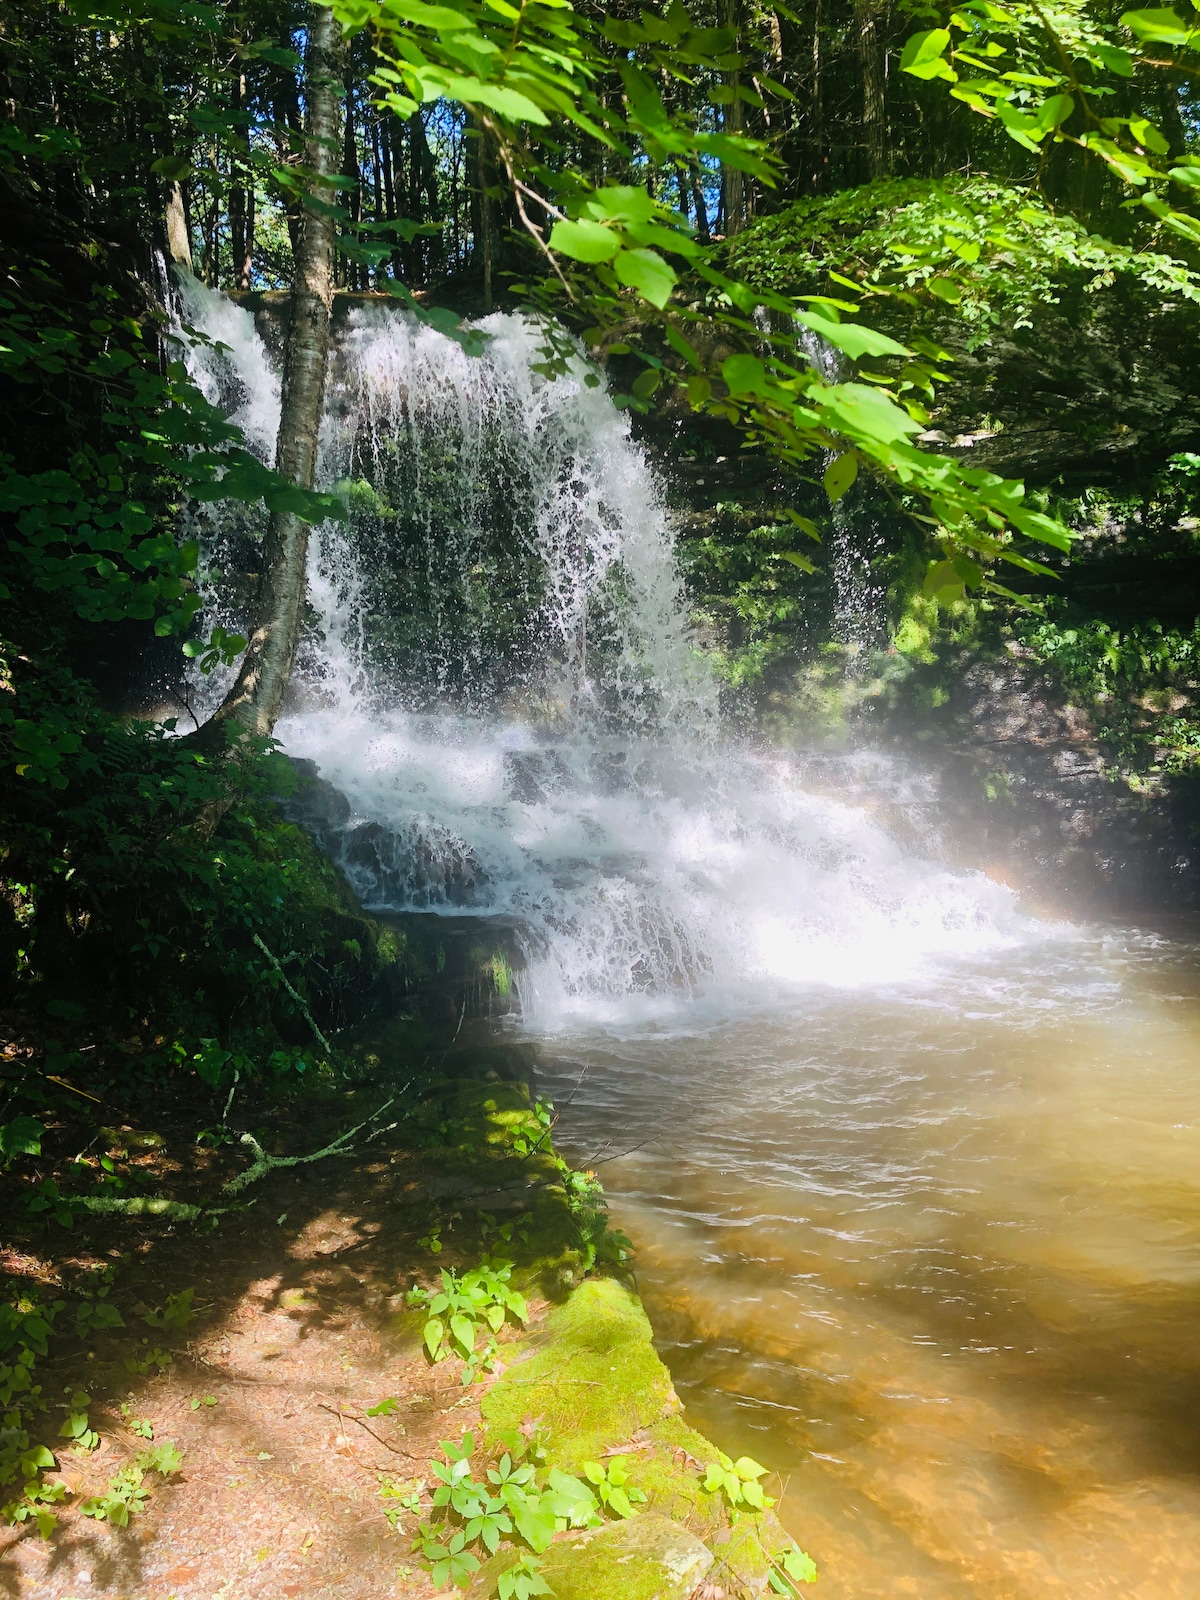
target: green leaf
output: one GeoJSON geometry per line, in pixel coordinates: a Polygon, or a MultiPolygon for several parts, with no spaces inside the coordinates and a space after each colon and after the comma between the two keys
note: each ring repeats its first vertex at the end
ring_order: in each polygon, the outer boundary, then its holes
{"type": "Polygon", "coordinates": [[[1049,97],[1041,107],[1037,119],[1040,127],[1047,130],[1059,127],[1071,114],[1075,108],[1074,96],[1065,92],[1049,97]]]}
{"type": "Polygon", "coordinates": [[[935,277],[926,284],[928,291],[936,297],[951,305],[958,305],[962,299],[962,290],[960,285],[952,279],[944,277],[935,277]]]}
{"type": "Polygon", "coordinates": [[[473,1351],[475,1343],[475,1325],[472,1318],[461,1313],[456,1313],[451,1315],[449,1322],[450,1331],[453,1338],[464,1352],[469,1353],[473,1351]]]}
{"type": "Polygon", "coordinates": [[[614,267],[618,280],[660,310],[664,308],[677,281],[677,276],[672,267],[655,251],[649,249],[621,250],[615,259],[614,267]]]}
{"type": "Polygon", "coordinates": [[[636,1515],[625,1491],[621,1488],[613,1488],[609,1494],[608,1503],[609,1508],[617,1513],[620,1517],[628,1519],[636,1515]]]}
{"type": "Polygon", "coordinates": [[[527,122],[540,126],[547,126],[550,120],[537,105],[525,95],[513,89],[491,84],[473,76],[446,75],[435,88],[431,81],[426,90],[427,100],[435,100],[443,94],[466,104],[487,106],[508,120],[515,122],[527,122]]]}
{"type": "Polygon", "coordinates": [[[756,357],[745,353],[727,358],[722,364],[721,375],[730,393],[735,395],[742,394],[763,393],[766,387],[766,370],[762,361],[756,357]]]}
{"type": "Polygon", "coordinates": [[[17,1154],[37,1155],[41,1153],[41,1140],[46,1130],[41,1123],[26,1115],[20,1115],[9,1122],[0,1126],[0,1157],[6,1166],[17,1154]]]}
{"type": "Polygon", "coordinates": [[[444,1326],[441,1320],[437,1318],[431,1318],[426,1323],[424,1329],[424,1342],[431,1358],[436,1359],[444,1338],[444,1326]]]}
{"type": "Polygon", "coordinates": [[[788,507],[785,514],[789,521],[817,543],[821,543],[821,535],[816,523],[809,518],[801,515],[788,507]]]}
{"type": "Polygon", "coordinates": [[[895,355],[904,357],[911,356],[912,351],[887,335],[856,323],[844,322],[834,323],[813,310],[797,314],[796,320],[853,359],[869,356],[895,355]]]}
{"type": "Polygon", "coordinates": [[[920,79],[945,78],[955,82],[957,75],[944,57],[944,53],[950,42],[949,29],[939,28],[916,34],[907,41],[901,56],[900,69],[920,79]]]}
{"type": "Polygon", "coordinates": [[[816,1564],[810,1556],[795,1545],[784,1553],[782,1564],[789,1577],[800,1582],[811,1583],[817,1581],[818,1571],[816,1564]]]}
{"type": "Polygon", "coordinates": [[[856,480],[858,469],[858,461],[853,452],[844,452],[829,463],[823,475],[823,485],[831,503],[837,503],[856,480]]]}
{"type": "Polygon", "coordinates": [[[673,325],[668,324],[665,329],[665,335],[672,348],[695,368],[700,368],[700,358],[698,353],[694,348],[673,325]]]}
{"type": "Polygon", "coordinates": [[[818,570],[811,560],[799,552],[788,551],[778,553],[779,558],[795,566],[807,574],[814,574],[818,570]]]}
{"type": "Polygon", "coordinates": [[[186,158],[178,156],[165,156],[155,161],[151,167],[151,171],[169,182],[181,182],[187,180],[195,170],[191,161],[186,158]]]}
{"type": "Polygon", "coordinates": [[[1154,124],[1143,118],[1132,118],[1129,125],[1131,133],[1139,145],[1144,149],[1160,155],[1169,153],[1169,144],[1154,124]]]}
{"type": "Polygon", "coordinates": [[[965,585],[952,560],[945,560],[931,565],[923,584],[923,591],[926,595],[936,599],[940,605],[948,605],[962,598],[965,592],[965,585]]]}
{"type": "Polygon", "coordinates": [[[560,221],[555,224],[549,239],[551,248],[578,261],[591,264],[609,261],[621,249],[620,240],[614,230],[597,222],[583,220],[579,221],[560,221]]]}
{"type": "Polygon", "coordinates": [[[632,385],[632,393],[640,399],[649,400],[661,385],[661,373],[655,369],[649,368],[641,373],[634,381],[632,385]]]}
{"type": "Polygon", "coordinates": [[[493,1332],[499,1332],[504,1324],[506,1312],[504,1305],[493,1303],[486,1308],[485,1315],[488,1323],[493,1332]]]}
{"type": "Polygon", "coordinates": [[[1093,53],[1110,70],[1125,78],[1132,77],[1134,73],[1134,63],[1128,52],[1120,48],[1103,44],[1092,45],[1093,53]]]}
{"type": "Polygon", "coordinates": [[[1164,43],[1173,46],[1184,46],[1191,41],[1195,28],[1184,22],[1175,10],[1163,8],[1128,11],[1120,17],[1121,24],[1130,30],[1142,42],[1164,43]]]}

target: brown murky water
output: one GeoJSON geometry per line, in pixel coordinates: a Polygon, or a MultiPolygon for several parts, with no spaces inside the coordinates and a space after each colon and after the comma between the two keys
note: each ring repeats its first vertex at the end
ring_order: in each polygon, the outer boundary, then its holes
{"type": "Polygon", "coordinates": [[[544,1087],[564,1109],[560,1141],[579,1161],[601,1160],[616,1220],[639,1242],[638,1280],[681,1394],[696,1425],[782,1474],[784,1521],[818,1561],[825,1600],[1044,1600],[1196,1600],[1200,1595],[1200,960],[1195,949],[1148,936],[1095,931],[948,966],[904,986],[819,989],[788,999],[771,1016],[547,1037],[544,1087]]]}

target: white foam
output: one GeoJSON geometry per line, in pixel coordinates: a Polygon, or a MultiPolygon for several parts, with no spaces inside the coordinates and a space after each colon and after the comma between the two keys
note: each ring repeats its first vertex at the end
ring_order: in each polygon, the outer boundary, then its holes
{"type": "MultiPolygon", "coordinates": [[[[516,923],[527,960],[517,986],[524,1018],[543,1028],[674,1020],[795,996],[815,985],[849,988],[917,979],[949,961],[1026,941],[1032,932],[1007,888],[905,852],[862,807],[804,789],[789,762],[722,747],[715,736],[715,687],[691,640],[666,513],[653,472],[603,388],[589,386],[581,358],[556,382],[534,372],[544,335],[529,319],[498,314],[479,324],[490,340],[477,359],[403,313],[370,308],[353,311],[340,351],[323,444],[326,481],[348,473],[407,493],[406,517],[434,561],[449,551],[465,572],[488,540],[487,509],[498,483],[525,507],[521,532],[544,574],[529,632],[535,648],[525,711],[413,710],[403,682],[386,681],[372,662],[371,621],[390,601],[357,553],[354,527],[326,526],[313,541],[309,595],[319,623],[304,655],[302,704],[277,729],[288,751],[311,759],[350,800],[355,816],[339,842],[344,866],[368,906],[502,917],[516,923]]],[[[265,353],[245,314],[206,290],[190,313],[233,347],[246,416],[268,419],[278,394],[265,353]]]]}

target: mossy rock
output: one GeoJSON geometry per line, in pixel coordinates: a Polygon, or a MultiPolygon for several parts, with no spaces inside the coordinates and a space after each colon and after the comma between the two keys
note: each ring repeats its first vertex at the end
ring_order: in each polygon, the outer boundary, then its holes
{"type": "MultiPolygon", "coordinates": [[[[582,1260],[571,1242],[576,1226],[549,1147],[521,1160],[510,1155],[513,1132],[534,1127],[525,1086],[511,1082],[467,1080],[451,1087],[439,1115],[454,1120],[462,1143],[425,1151],[431,1189],[454,1192],[469,1207],[472,1183],[481,1196],[532,1180],[514,1284],[560,1299],[518,1342],[502,1347],[507,1365],[482,1398],[483,1454],[499,1454],[502,1437],[532,1417],[542,1425],[547,1464],[579,1475],[586,1463],[622,1454],[632,1484],[646,1496],[644,1509],[632,1519],[579,1533],[560,1534],[538,1560],[559,1600],[687,1600],[714,1564],[713,1579],[734,1596],[764,1592],[773,1555],[792,1543],[772,1514],[740,1518],[733,1526],[721,1495],[704,1492],[702,1465],[718,1455],[712,1444],[685,1422],[669,1373],[656,1352],[649,1320],[633,1288],[616,1277],[592,1277],[572,1285],[582,1260]]],[[[469,1589],[470,1600],[494,1595],[497,1577],[520,1557],[509,1547],[488,1560],[469,1589]]]]}
{"type": "Polygon", "coordinates": [[[561,1306],[555,1307],[522,1345],[521,1351],[481,1404],[483,1417],[493,1434],[517,1427],[526,1415],[540,1418],[549,1434],[549,1447],[554,1464],[576,1473],[585,1461],[598,1459],[606,1447],[649,1427],[680,1407],[668,1374],[653,1348],[649,1321],[635,1294],[623,1284],[611,1278],[593,1278],[582,1283],[561,1306]]]}
{"type": "MultiPolygon", "coordinates": [[[[649,1513],[554,1542],[538,1559],[541,1572],[558,1600],[689,1600],[713,1565],[714,1557],[705,1544],[686,1528],[661,1515],[649,1513]]],[[[479,1600],[494,1592],[497,1575],[513,1563],[513,1552],[505,1552],[489,1561],[478,1573],[467,1600],[479,1600]]]]}

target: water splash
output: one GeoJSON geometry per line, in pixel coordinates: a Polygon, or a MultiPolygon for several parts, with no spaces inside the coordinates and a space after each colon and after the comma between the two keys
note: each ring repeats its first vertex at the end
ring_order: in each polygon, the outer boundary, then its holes
{"type": "MultiPolygon", "coordinates": [[[[556,382],[535,372],[543,336],[528,318],[496,314],[479,325],[490,339],[478,359],[396,310],[355,309],[340,332],[321,453],[324,482],[340,481],[353,510],[349,524],[320,529],[313,541],[309,594],[315,622],[303,649],[296,700],[277,730],[290,753],[313,761],[346,800],[326,837],[366,906],[500,917],[514,926],[525,960],[516,986],[525,1020],[544,1027],[645,1022],[786,1002],[816,984],[842,987],[910,979],[953,959],[1023,941],[1029,933],[1008,890],[905,852],[861,807],[804,788],[797,767],[717,740],[714,685],[692,644],[665,510],[654,475],[620,414],[580,359],[556,382]]],[[[219,303],[238,384],[228,390],[247,415],[268,416],[273,382],[260,340],[219,303]]]]}

